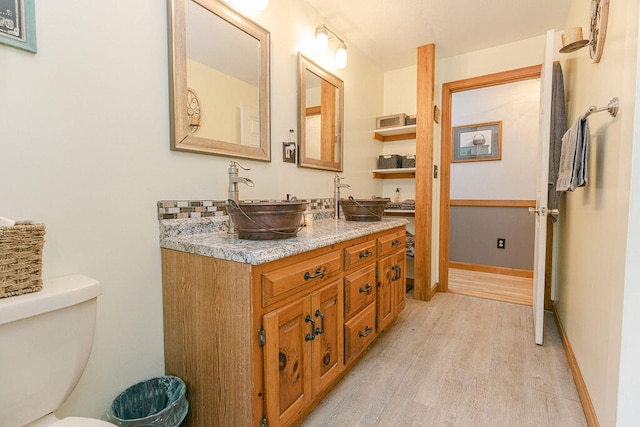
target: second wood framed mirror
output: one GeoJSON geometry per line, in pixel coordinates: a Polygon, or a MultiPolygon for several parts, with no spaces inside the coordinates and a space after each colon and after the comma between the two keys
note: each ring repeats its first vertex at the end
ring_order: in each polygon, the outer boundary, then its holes
{"type": "Polygon", "coordinates": [[[299,140],[299,166],[310,168],[337,171],[343,171],[343,120],[344,92],[343,81],[299,53],[298,58],[298,118],[299,140]]]}

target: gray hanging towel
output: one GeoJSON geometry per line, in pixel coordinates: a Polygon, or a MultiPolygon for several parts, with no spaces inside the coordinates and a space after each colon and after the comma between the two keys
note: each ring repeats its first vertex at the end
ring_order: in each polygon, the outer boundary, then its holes
{"type": "Polygon", "coordinates": [[[565,134],[562,139],[562,146],[559,169],[558,178],[556,186],[557,191],[573,191],[578,187],[582,187],[586,185],[588,181],[588,161],[590,132],[586,114],[579,118],[565,134]]]}
{"type": "MultiPolygon", "coordinates": [[[[548,182],[548,209],[558,209],[560,192],[557,191],[556,184],[558,176],[562,145],[562,138],[567,129],[566,109],[565,104],[563,76],[562,68],[559,63],[553,63],[551,119],[548,182]]],[[[553,222],[557,222],[557,214],[550,215],[553,222]]]]}

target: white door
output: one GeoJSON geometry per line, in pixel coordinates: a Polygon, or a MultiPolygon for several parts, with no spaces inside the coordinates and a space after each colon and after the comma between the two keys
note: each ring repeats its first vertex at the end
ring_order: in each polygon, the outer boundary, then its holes
{"type": "Polygon", "coordinates": [[[544,309],[546,241],[548,205],[548,181],[551,114],[554,35],[554,30],[549,30],[547,34],[545,56],[542,67],[541,82],[540,115],[538,158],[536,209],[530,209],[535,215],[535,241],[533,287],[533,313],[535,328],[535,343],[541,345],[543,341],[544,309]]]}

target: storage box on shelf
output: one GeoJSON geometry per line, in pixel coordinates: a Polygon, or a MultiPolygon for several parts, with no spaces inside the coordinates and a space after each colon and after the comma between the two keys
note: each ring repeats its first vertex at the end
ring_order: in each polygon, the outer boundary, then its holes
{"type": "Polygon", "coordinates": [[[381,129],[402,126],[406,125],[407,115],[403,113],[399,113],[391,115],[379,117],[376,118],[376,129],[381,129]]]}
{"type": "Polygon", "coordinates": [[[404,168],[415,168],[416,166],[416,156],[414,155],[405,155],[407,156],[402,156],[401,161],[401,167],[404,168]]]}
{"type": "Polygon", "coordinates": [[[395,154],[389,154],[387,155],[381,155],[378,157],[377,168],[380,169],[393,169],[402,167],[402,156],[395,154]]]}

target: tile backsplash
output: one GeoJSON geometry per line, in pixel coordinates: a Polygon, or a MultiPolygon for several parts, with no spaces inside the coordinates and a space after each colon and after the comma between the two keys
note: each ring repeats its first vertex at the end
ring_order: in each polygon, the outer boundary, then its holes
{"type": "MultiPolygon", "coordinates": [[[[165,200],[157,202],[158,212],[158,219],[174,219],[197,218],[219,216],[226,215],[225,205],[226,201],[222,200],[165,200]]],[[[300,201],[305,201],[309,203],[304,215],[313,214],[320,211],[333,210],[333,201],[330,197],[320,199],[300,199],[300,201]]]]}

